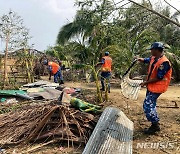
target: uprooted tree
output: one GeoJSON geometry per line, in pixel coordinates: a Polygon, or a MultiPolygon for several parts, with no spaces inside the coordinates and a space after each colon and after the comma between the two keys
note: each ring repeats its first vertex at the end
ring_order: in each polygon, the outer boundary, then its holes
{"type": "Polygon", "coordinates": [[[29,38],[30,40],[29,34],[29,30],[24,26],[23,19],[14,12],[10,10],[9,13],[5,14],[4,15],[0,17],[0,37],[3,42],[4,42],[5,48],[4,53],[5,51],[4,62],[4,87],[7,83],[8,85],[8,79],[7,64],[8,52],[21,48],[26,48],[28,44],[29,38]]]}

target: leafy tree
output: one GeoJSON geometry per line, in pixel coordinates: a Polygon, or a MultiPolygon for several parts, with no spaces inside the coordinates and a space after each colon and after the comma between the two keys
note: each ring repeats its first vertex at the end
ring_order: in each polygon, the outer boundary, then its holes
{"type": "MultiPolygon", "coordinates": [[[[105,0],[99,0],[95,1],[91,0],[85,0],[83,1],[76,1],[76,3],[80,8],[77,12],[74,21],[63,26],[60,30],[57,39],[57,43],[65,46],[71,44],[71,50],[74,51],[69,54],[75,58],[77,62],[92,64],[100,60],[104,51],[108,50],[113,58],[113,62],[114,70],[115,74],[120,75],[125,71],[132,61],[134,56],[138,55],[143,56],[145,51],[150,44],[155,41],[162,41],[166,43],[172,47],[170,51],[179,55],[179,42],[180,38],[179,31],[179,27],[171,21],[178,23],[178,17],[179,13],[171,14],[168,7],[161,8],[157,7],[154,10],[154,7],[149,0],[148,1],[144,0],[138,5],[134,3],[125,7],[118,5],[122,2],[114,3],[113,1],[105,0]]],[[[175,70],[175,74],[178,74],[177,66],[175,70]]],[[[179,65],[173,62],[175,66],[179,65]]],[[[178,78],[175,79],[179,80],[178,78]]]]}

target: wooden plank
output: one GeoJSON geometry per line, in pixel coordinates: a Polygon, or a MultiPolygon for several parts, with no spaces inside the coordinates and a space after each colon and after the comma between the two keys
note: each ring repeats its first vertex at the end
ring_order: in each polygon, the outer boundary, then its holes
{"type": "Polygon", "coordinates": [[[100,118],[83,152],[83,154],[132,154],[132,150],[133,130],[133,122],[129,120],[123,112],[116,108],[109,107],[105,109],[100,118]]]}

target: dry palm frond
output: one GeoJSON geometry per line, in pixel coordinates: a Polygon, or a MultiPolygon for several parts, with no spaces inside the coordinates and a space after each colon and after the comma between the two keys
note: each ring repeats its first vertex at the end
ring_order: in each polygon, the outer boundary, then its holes
{"type": "Polygon", "coordinates": [[[8,113],[0,115],[0,145],[7,145],[24,143],[33,142],[41,140],[47,141],[56,139],[57,140],[65,140],[73,142],[73,141],[82,143],[86,143],[89,137],[95,126],[96,122],[95,117],[90,114],[81,112],[72,108],[67,107],[62,105],[60,106],[50,103],[48,104],[30,106],[24,110],[13,112],[8,113]]]}

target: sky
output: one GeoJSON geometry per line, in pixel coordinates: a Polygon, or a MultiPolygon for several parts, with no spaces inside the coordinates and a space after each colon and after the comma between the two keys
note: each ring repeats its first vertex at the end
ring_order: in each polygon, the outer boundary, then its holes
{"type": "MultiPolygon", "coordinates": [[[[50,44],[51,46],[55,45],[57,35],[61,27],[71,21],[72,21],[76,13],[77,7],[74,6],[74,4],[75,0],[0,0],[0,16],[8,13],[10,9],[16,12],[23,18],[25,26],[29,29],[30,29],[30,34],[32,38],[30,42],[32,44],[34,44],[34,48],[41,51],[45,50],[50,44]]],[[[180,10],[180,0],[166,0],[170,3],[175,6],[180,10]]],[[[0,50],[4,49],[4,44],[0,41],[0,50]]],[[[114,0],[118,2],[120,0],[114,0]]],[[[153,0],[154,2],[159,0],[153,0]]]]}
{"type": "MultiPolygon", "coordinates": [[[[39,50],[45,50],[49,45],[53,45],[55,44],[57,35],[61,27],[71,21],[72,21],[77,9],[74,5],[74,0],[0,0],[0,16],[9,12],[10,8],[23,18],[25,26],[29,29],[30,29],[30,34],[33,38],[31,40],[31,44],[34,44],[34,48],[38,49],[39,50]]],[[[4,44],[3,45],[0,41],[0,49],[2,49],[4,44]]]]}

